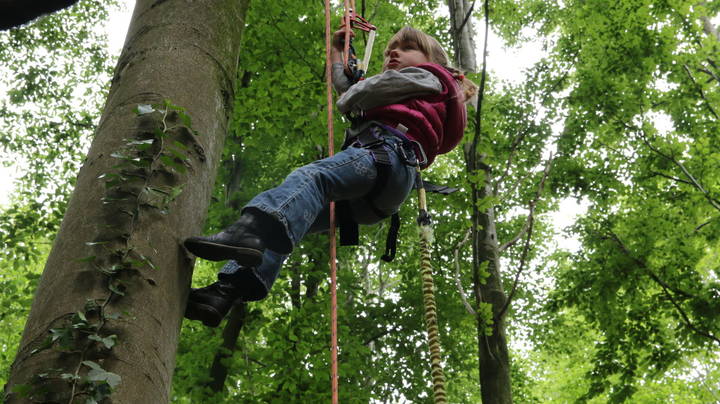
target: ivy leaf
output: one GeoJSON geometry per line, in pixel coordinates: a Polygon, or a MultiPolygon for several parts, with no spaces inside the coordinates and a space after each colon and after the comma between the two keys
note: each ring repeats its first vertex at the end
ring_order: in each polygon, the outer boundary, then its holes
{"type": "Polygon", "coordinates": [[[93,255],[94,256],[89,256],[82,258],[76,260],[76,261],[82,263],[91,262],[97,257],[93,255]]]}
{"type": "Polygon", "coordinates": [[[139,104],[136,108],[135,113],[138,115],[143,115],[151,113],[155,111],[155,110],[152,105],[146,104],[139,104]]]}
{"type": "Polygon", "coordinates": [[[116,344],[117,336],[118,335],[111,335],[107,337],[102,337],[96,334],[93,334],[88,337],[88,339],[101,343],[108,349],[112,349],[112,347],[116,344]]]}
{"type": "Polygon", "coordinates": [[[152,146],[155,141],[155,139],[143,139],[141,140],[133,140],[127,143],[128,146],[131,146],[140,151],[144,151],[148,149],[152,146]]]}
{"type": "Polygon", "coordinates": [[[74,338],[72,330],[69,328],[55,328],[50,330],[52,343],[53,342],[57,343],[60,348],[64,350],[67,350],[71,348],[73,344],[74,338]]]}
{"type": "Polygon", "coordinates": [[[121,296],[125,295],[124,289],[125,291],[125,287],[120,280],[115,280],[108,285],[108,289],[114,293],[121,296]]]}
{"type": "Polygon", "coordinates": [[[95,382],[106,382],[112,390],[119,385],[121,381],[121,376],[117,374],[104,370],[100,365],[92,361],[87,360],[82,362],[82,364],[91,368],[87,375],[87,380],[95,382]]]}

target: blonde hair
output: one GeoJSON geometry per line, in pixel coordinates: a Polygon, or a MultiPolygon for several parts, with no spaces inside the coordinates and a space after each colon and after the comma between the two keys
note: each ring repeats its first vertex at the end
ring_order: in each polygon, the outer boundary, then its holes
{"type": "Polygon", "coordinates": [[[442,66],[449,70],[460,83],[464,96],[464,102],[468,102],[477,94],[478,86],[473,82],[465,77],[463,73],[450,65],[448,56],[438,41],[430,35],[409,26],[405,26],[393,35],[385,48],[384,55],[387,55],[391,49],[397,48],[401,43],[412,43],[416,44],[418,48],[431,62],[442,66]]]}

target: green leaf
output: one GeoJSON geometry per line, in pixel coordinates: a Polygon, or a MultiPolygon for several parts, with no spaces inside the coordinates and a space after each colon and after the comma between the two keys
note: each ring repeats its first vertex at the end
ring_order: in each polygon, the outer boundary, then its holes
{"type": "Polygon", "coordinates": [[[84,263],[89,262],[91,262],[95,260],[96,256],[92,255],[94,256],[89,256],[75,260],[78,262],[84,263]]]}
{"type": "Polygon", "coordinates": [[[108,285],[108,289],[114,293],[121,296],[125,295],[124,289],[125,289],[124,283],[123,285],[122,282],[118,280],[114,280],[108,285]]]}
{"type": "Polygon", "coordinates": [[[103,371],[104,371],[100,365],[93,361],[87,360],[80,362],[84,365],[94,370],[103,371]]]}
{"type": "Polygon", "coordinates": [[[144,139],[142,140],[133,140],[127,143],[127,145],[135,148],[136,150],[143,151],[147,150],[152,146],[155,141],[155,139],[144,139]]]}
{"type": "Polygon", "coordinates": [[[101,343],[106,347],[104,348],[110,349],[116,344],[117,336],[115,335],[111,335],[106,337],[102,337],[96,334],[93,334],[88,337],[88,339],[101,343]]]}
{"type": "Polygon", "coordinates": [[[87,322],[87,319],[84,313],[80,311],[79,311],[74,314],[78,317],[77,318],[83,322],[87,322]]]}
{"type": "Polygon", "coordinates": [[[87,360],[82,362],[82,364],[90,368],[87,377],[88,381],[101,382],[105,382],[113,389],[119,385],[121,381],[121,377],[115,373],[109,372],[105,370],[98,364],[92,361],[87,360]]]}
{"type": "Polygon", "coordinates": [[[152,269],[154,270],[158,269],[156,267],[150,258],[142,254],[138,253],[139,257],[143,260],[144,263],[152,269]]]}
{"type": "Polygon", "coordinates": [[[29,398],[32,392],[32,386],[25,384],[15,384],[12,388],[12,392],[16,394],[20,397],[23,398],[29,398]]]}

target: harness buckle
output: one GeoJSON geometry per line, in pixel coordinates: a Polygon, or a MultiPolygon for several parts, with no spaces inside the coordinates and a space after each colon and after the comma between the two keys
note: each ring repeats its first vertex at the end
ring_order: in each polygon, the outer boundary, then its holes
{"type": "Polygon", "coordinates": [[[428,161],[427,157],[421,144],[417,141],[408,139],[409,143],[415,146],[416,157],[417,165],[422,167],[426,165],[428,161]],[[419,158],[418,156],[419,153],[419,158]]]}

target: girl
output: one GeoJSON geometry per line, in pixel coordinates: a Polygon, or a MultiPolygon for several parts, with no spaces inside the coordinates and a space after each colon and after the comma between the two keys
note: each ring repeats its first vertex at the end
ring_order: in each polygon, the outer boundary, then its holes
{"type": "Polygon", "coordinates": [[[342,201],[356,223],[373,224],[397,211],[413,187],[415,179],[415,164],[425,168],[431,164],[437,155],[449,152],[461,141],[466,123],[466,111],[463,103],[475,93],[477,87],[449,66],[447,55],[435,39],[411,27],[404,27],[392,37],[384,53],[383,73],[352,85],[343,72],[342,56],[344,31],[335,32],[331,54],[334,87],[341,95],[337,102],[338,109],[349,116],[354,125],[347,132],[346,148],[334,156],[317,161],[296,170],[279,186],[259,194],[245,206],[238,221],[219,233],[205,237],[192,237],[185,240],[184,246],[196,256],[213,261],[230,260],[219,273],[217,282],[203,288],[191,290],[185,315],[188,319],[199,320],[208,326],[217,326],[236,300],[251,301],[264,299],[277,277],[283,261],[306,233],[328,230],[328,207],[330,201],[342,201]]]}

